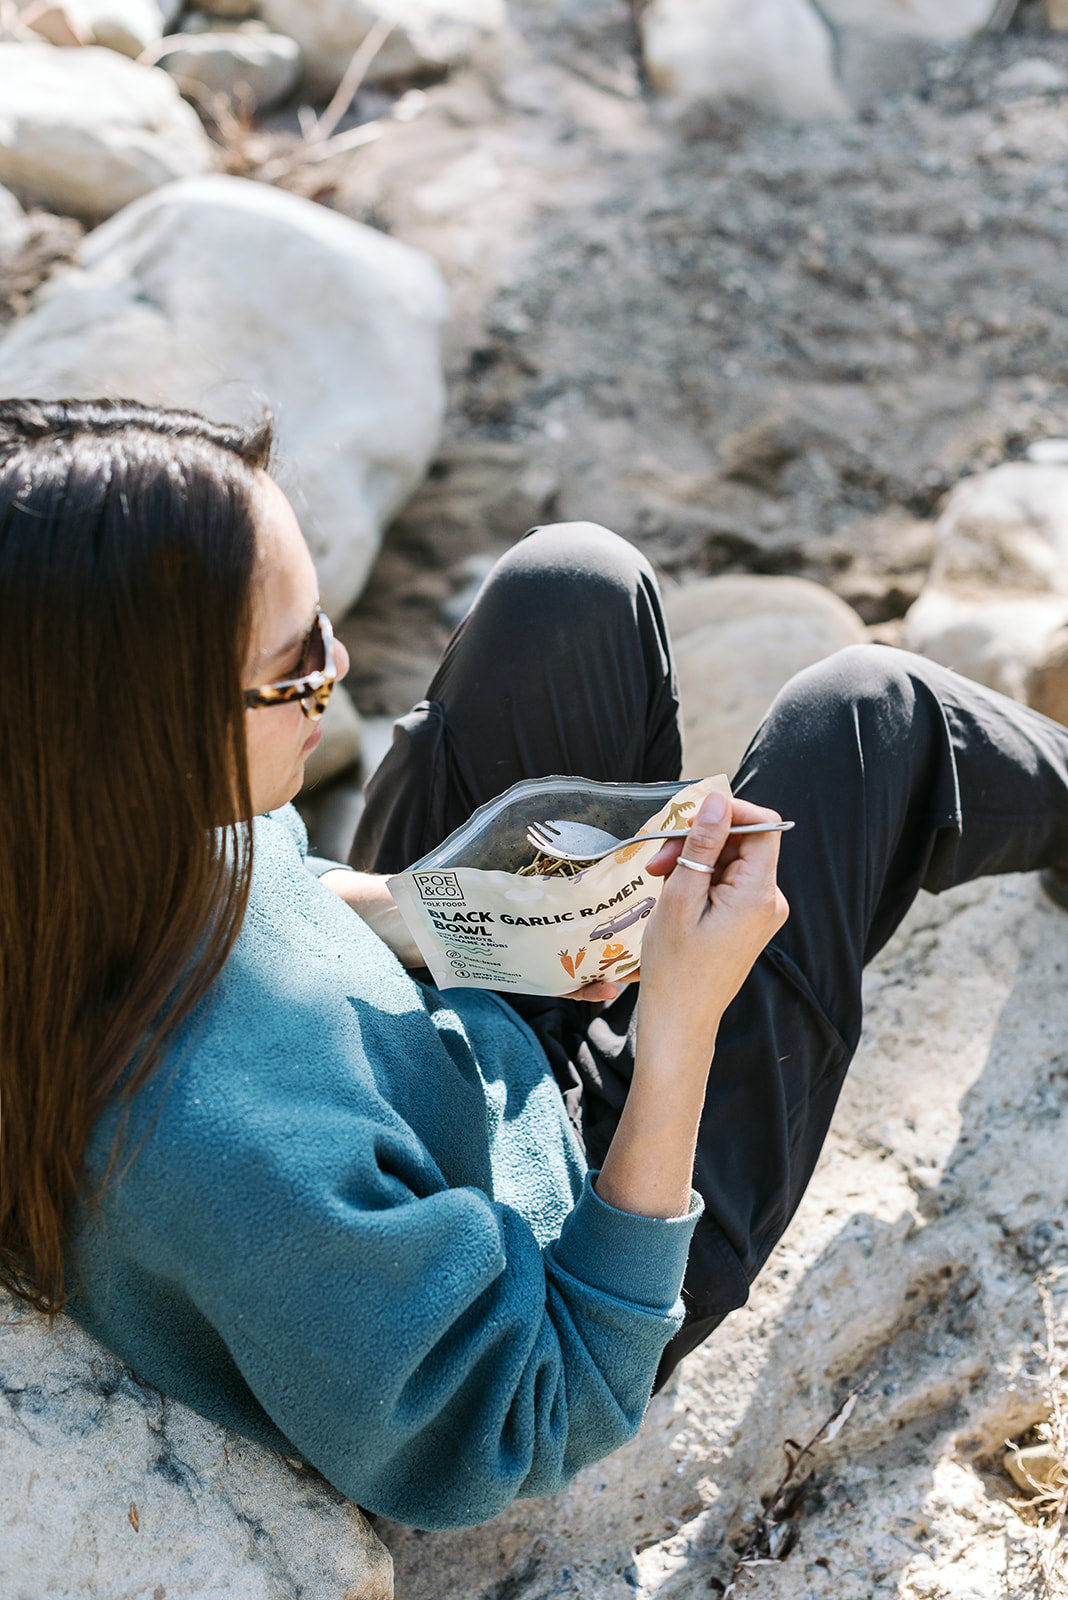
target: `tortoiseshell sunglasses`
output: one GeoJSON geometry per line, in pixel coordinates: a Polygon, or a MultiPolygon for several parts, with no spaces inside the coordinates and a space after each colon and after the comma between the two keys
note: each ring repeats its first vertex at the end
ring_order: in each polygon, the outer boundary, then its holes
{"type": "Polygon", "coordinates": [[[245,702],[248,707],[255,708],[299,701],[304,715],[315,723],[321,718],[337,678],[333,632],[329,619],[321,609],[317,608],[315,618],[303,645],[299,676],[245,691],[245,702]]]}

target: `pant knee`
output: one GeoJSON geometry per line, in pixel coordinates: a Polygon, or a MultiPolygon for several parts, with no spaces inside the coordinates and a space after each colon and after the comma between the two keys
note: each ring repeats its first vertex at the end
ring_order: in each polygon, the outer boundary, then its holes
{"type": "Polygon", "coordinates": [[[616,614],[633,617],[640,609],[639,594],[656,595],[656,578],[646,558],[632,544],[605,527],[589,522],[567,522],[539,526],[522,538],[498,560],[479,595],[479,606],[502,607],[518,619],[531,610],[542,616],[548,613],[571,627],[586,628],[600,616],[616,614]]]}
{"type": "Polygon", "coordinates": [[[913,665],[920,660],[903,651],[874,644],[859,644],[846,647],[802,670],[785,685],[775,704],[780,702],[794,714],[815,715],[823,719],[844,712],[852,716],[867,705],[885,710],[905,706],[911,711],[916,699],[917,675],[913,665]]]}

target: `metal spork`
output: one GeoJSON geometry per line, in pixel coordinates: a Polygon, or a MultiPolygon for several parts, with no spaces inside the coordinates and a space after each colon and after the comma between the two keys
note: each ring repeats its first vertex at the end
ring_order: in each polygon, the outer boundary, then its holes
{"type": "MultiPolygon", "coordinates": [[[[563,820],[548,820],[529,823],[526,830],[528,842],[537,850],[556,859],[590,863],[601,859],[626,846],[660,839],[685,838],[690,832],[689,828],[652,831],[620,839],[605,830],[585,824],[563,820]]],[[[734,826],[728,831],[732,834],[752,834],[788,830],[794,827],[794,821],[734,826]]]]}

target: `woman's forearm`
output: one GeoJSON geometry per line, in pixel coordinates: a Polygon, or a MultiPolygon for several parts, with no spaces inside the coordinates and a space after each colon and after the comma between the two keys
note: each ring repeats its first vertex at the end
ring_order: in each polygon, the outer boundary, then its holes
{"type": "Polygon", "coordinates": [[[711,1057],[711,1047],[705,1055],[695,1051],[689,1061],[649,1059],[641,1055],[640,1046],[628,1097],[594,1187],[600,1199],[619,1210],[659,1218],[684,1216],[689,1210],[695,1149],[711,1057]]]}
{"type": "Polygon", "coordinates": [[[421,968],[425,962],[394,902],[385,876],[343,869],[326,871],[319,880],[333,891],[360,916],[394,953],[405,967],[421,968]]]}
{"type": "Polygon", "coordinates": [[[634,1070],[628,1097],[595,1186],[598,1197],[617,1209],[658,1218],[684,1216],[689,1207],[696,1139],[720,1020],[767,942],[787,917],[786,903],[774,880],[779,836],[765,833],[728,840],[729,823],[776,820],[772,812],[715,794],[708,797],[695,818],[685,844],[686,870],[674,870],[680,847],[667,845],[646,870],[669,875],[643,941],[634,1070]]]}

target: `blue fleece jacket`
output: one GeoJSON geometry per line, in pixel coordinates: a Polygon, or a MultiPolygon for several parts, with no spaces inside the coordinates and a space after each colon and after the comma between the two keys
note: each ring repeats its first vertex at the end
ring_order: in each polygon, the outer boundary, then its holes
{"type": "MultiPolygon", "coordinates": [[[[481,991],[440,992],[416,983],[366,924],[304,869],[305,835],[295,811],[257,819],[252,896],[241,934],[223,975],[176,1040],[161,1070],[130,1102],[115,1165],[98,1204],[75,1211],[68,1261],[75,1317],[145,1379],[214,1420],[312,1464],[361,1507],[426,1529],[475,1524],[520,1497],[550,1493],[636,1432],[664,1344],[682,1319],[678,1295],[695,1216],[668,1222],[623,1214],[596,1198],[545,1057],[534,1036],[503,1001],[481,991]]],[[[101,1185],[120,1123],[118,1105],[98,1119],[86,1154],[90,1191],[101,1185]]]]}

